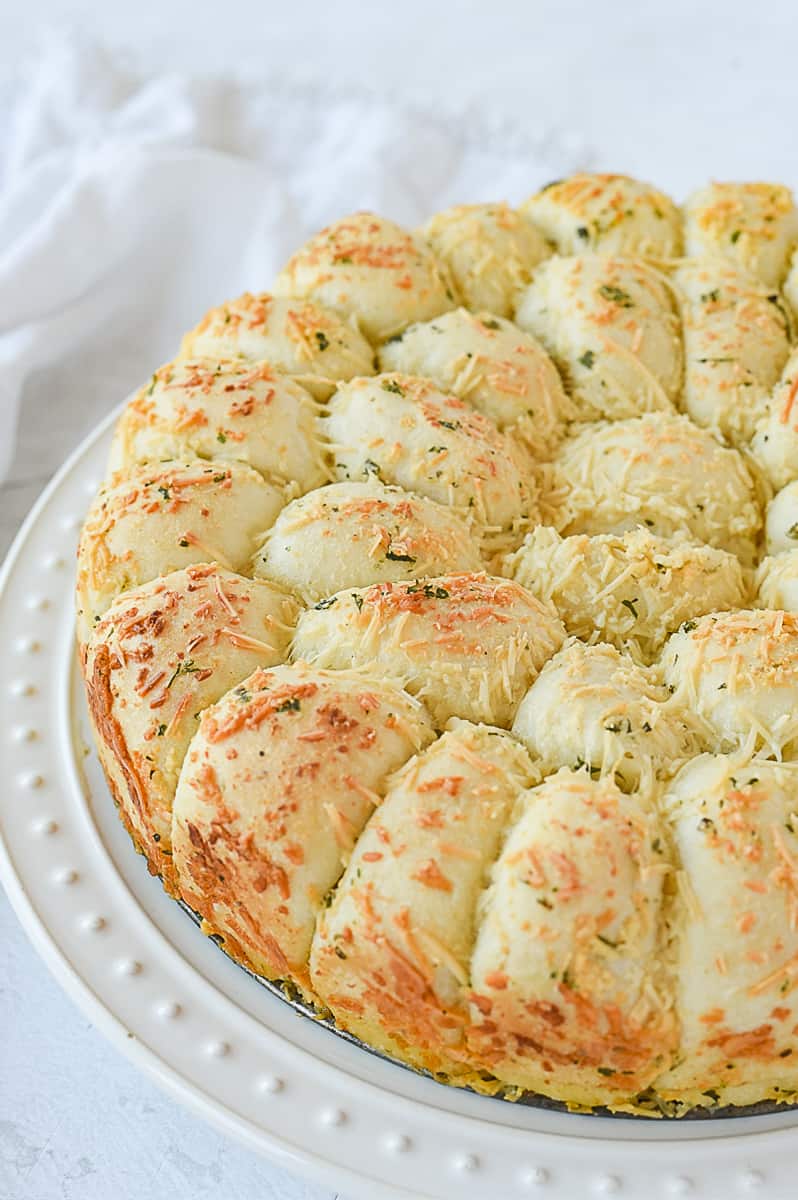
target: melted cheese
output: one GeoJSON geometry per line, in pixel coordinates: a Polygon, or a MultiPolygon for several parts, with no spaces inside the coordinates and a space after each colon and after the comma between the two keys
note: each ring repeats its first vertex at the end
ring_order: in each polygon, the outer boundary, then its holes
{"type": "Polygon", "coordinates": [[[332,470],[339,480],[364,480],[374,477],[460,510],[465,515],[499,531],[517,527],[534,515],[530,460],[510,435],[502,435],[493,423],[458,398],[439,392],[427,379],[393,374],[355,380],[340,387],[330,401],[328,416],[321,421],[331,447],[332,470]]]}
{"type": "Polygon", "coordinates": [[[798,764],[780,765],[763,761],[705,755],[687,766],[672,783],[663,801],[679,858],[680,884],[671,921],[677,954],[675,985],[676,1011],[681,1031],[678,1060],[656,1083],[662,1096],[700,1105],[755,1102],[764,1095],[798,1091],[798,764]]]}
{"type": "Polygon", "coordinates": [[[685,227],[686,253],[691,256],[724,257],[770,288],[779,287],[787,271],[789,254],[798,240],[798,216],[790,189],[785,186],[767,183],[722,183],[714,182],[692,194],[685,207],[685,227]]]}
{"type": "Polygon", "coordinates": [[[419,703],[379,679],[313,670],[301,664],[256,671],[217,704],[205,710],[183,767],[174,801],[172,839],[175,866],[183,896],[232,947],[269,978],[290,978],[307,988],[307,964],[313,931],[326,894],[335,885],[367,820],[384,793],[388,776],[433,737],[430,721],[419,703]]]}
{"type": "Polygon", "coordinates": [[[297,382],[278,374],[266,363],[246,364],[238,360],[178,361],[160,368],[128,405],[117,426],[110,454],[109,471],[126,470],[139,463],[191,458],[245,462],[267,478],[276,478],[304,492],[321,485],[329,478],[317,429],[315,406],[310,396],[297,382]]]}
{"type": "Polygon", "coordinates": [[[171,868],[171,808],[180,768],[202,712],[258,666],[270,667],[286,659],[298,604],[270,583],[248,580],[212,564],[191,566],[166,575],[118,597],[92,631],[83,666],[92,721],[101,759],[126,823],[135,840],[170,887],[174,884],[171,868]]]}
{"type": "Polygon", "coordinates": [[[703,720],[712,750],[727,751],[749,744],[765,756],[788,757],[798,749],[798,683],[798,615],[776,610],[739,611],[713,614],[686,623],[666,644],[662,658],[664,678],[673,692],[675,701],[689,708],[703,720]]]}
{"type": "Polygon", "coordinates": [[[555,612],[516,583],[503,579],[471,574],[442,576],[408,583],[379,583],[367,588],[341,592],[302,614],[293,643],[293,655],[330,669],[357,667],[394,680],[422,700],[440,727],[452,716],[506,726],[510,724],[518,702],[545,662],[557,651],[566,634],[555,612]]]}
{"type": "Polygon", "coordinates": [[[668,635],[686,619],[716,610],[743,606],[748,589],[739,561],[727,552],[681,538],[658,538],[640,527],[622,534],[587,535],[577,534],[563,539],[554,528],[539,526],[527,535],[521,547],[504,559],[503,570],[546,603],[554,605],[570,633],[588,642],[606,641],[644,663],[651,663],[668,635]]]}
{"type": "Polygon", "coordinates": [[[503,203],[456,206],[436,214],[420,231],[439,259],[446,264],[457,289],[467,308],[476,311],[483,309],[498,316],[511,317],[515,293],[529,282],[532,270],[552,252],[546,240],[530,222],[503,203]]]}
{"type": "Polygon", "coordinates": [[[668,872],[664,837],[649,794],[624,795],[610,779],[594,781],[584,774],[563,770],[527,793],[523,814],[508,836],[493,873],[493,882],[485,900],[471,964],[472,999],[469,1045],[477,1061],[505,1082],[573,1103],[617,1105],[647,1086],[671,1060],[677,1033],[662,957],[665,943],[662,910],[663,884],[668,872]]]}
{"type": "Polygon", "coordinates": [[[564,442],[554,461],[559,478],[560,496],[554,522],[562,533],[622,533],[642,523],[655,535],[668,536],[680,532],[738,555],[746,565],[753,560],[762,518],[754,479],[743,457],[736,450],[724,448],[707,431],[701,430],[685,417],[650,416],[589,427],[564,442]]]}
{"type": "Polygon", "coordinates": [[[545,666],[520,704],[511,730],[550,771],[563,766],[587,770],[594,776],[613,776],[627,788],[672,772],[677,764],[699,751],[700,744],[688,713],[670,702],[668,693],[652,670],[638,666],[610,645],[600,644],[588,647],[574,638],[545,666]]]}
{"type": "Polygon", "coordinates": [[[758,421],[751,444],[751,454],[775,489],[779,489],[798,478],[798,351],[793,350],[784,367],[780,378],[772,393],[765,413],[758,421]]]}
{"type": "Polygon", "coordinates": [[[293,377],[320,401],[326,399],[339,381],[369,373],[373,368],[373,351],[353,322],[314,303],[266,293],[245,293],[239,297],[210,310],[195,328],[183,337],[179,356],[190,360],[235,358],[268,363],[276,371],[293,377]]]}
{"type": "Polygon", "coordinates": [[[693,421],[736,445],[749,442],[757,424],[768,411],[771,392],[789,355],[789,324],[781,295],[720,259],[690,261],[675,272],[674,281],[681,294],[685,352],[684,408],[693,421]]]}
{"type": "Polygon", "coordinates": [[[515,322],[540,340],[565,375],[580,417],[585,420],[631,417],[647,411],[671,412],[681,387],[682,351],[678,319],[669,289],[661,276],[651,267],[640,261],[594,255],[569,258],[552,257],[537,270],[532,283],[518,298],[515,322]]]}
{"type": "Polygon", "coordinates": [[[386,796],[358,842],[346,872],[318,924],[310,958],[314,988],[342,1026],[373,1045],[430,1070],[462,1074],[471,1070],[467,1046],[469,971],[478,900],[518,795],[534,778],[532,767],[523,749],[497,730],[456,720],[449,731],[391,779],[386,796]]]}
{"type": "Polygon", "coordinates": [[[445,270],[420,237],[409,233],[394,223],[369,212],[360,212],[335,222],[310,239],[289,261],[275,280],[275,295],[307,299],[321,304],[345,318],[354,317],[367,337],[375,343],[385,340],[415,321],[427,320],[455,307],[455,297],[445,270]]]}
{"type": "Polygon", "coordinates": [[[520,211],[541,230],[563,255],[593,252],[655,258],[672,258],[682,253],[682,231],[679,211],[671,199],[650,185],[623,175],[603,174],[576,174],[566,179],[550,184],[521,205],[520,211]]]}
{"type": "Polygon", "coordinates": [[[277,581],[314,603],[347,587],[358,588],[372,583],[482,569],[480,554],[466,524],[457,513],[435,502],[374,481],[331,484],[290,503],[279,516],[254,561],[254,575],[277,581]]]}
{"type": "Polygon", "coordinates": [[[237,463],[213,465],[200,461],[137,467],[124,477],[114,476],[100,490],[93,503],[82,532],[78,549],[77,604],[79,641],[86,642],[92,628],[119,593],[195,562],[215,562],[236,572],[247,572],[257,538],[273,523],[285,500],[281,490],[263,480],[253,469],[237,463]]]}

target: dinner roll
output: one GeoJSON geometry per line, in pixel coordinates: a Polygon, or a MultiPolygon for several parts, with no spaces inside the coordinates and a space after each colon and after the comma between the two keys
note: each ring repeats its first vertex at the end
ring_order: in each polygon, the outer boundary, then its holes
{"type": "Polygon", "coordinates": [[[254,561],[254,575],[276,580],[312,604],[347,587],[365,587],[371,583],[481,570],[480,554],[465,522],[456,512],[421,496],[412,495],[399,488],[388,488],[374,481],[330,484],[290,503],[279,516],[270,535],[266,537],[254,561]]]}
{"type": "Polygon", "coordinates": [[[503,203],[456,205],[436,214],[419,231],[448,270],[467,308],[477,311],[482,309],[501,317],[511,317],[515,292],[529,282],[532,271],[542,260],[550,256],[552,247],[530,222],[503,203]]]}
{"type": "Polygon", "coordinates": [[[554,522],[562,533],[622,533],[642,523],[654,534],[667,537],[680,532],[738,555],[746,565],[754,559],[762,518],[755,482],[743,457],[736,450],[722,447],[708,431],[700,429],[684,416],[647,415],[639,418],[588,427],[563,443],[554,460],[562,491],[554,522]]]}
{"type": "Polygon", "coordinates": [[[746,745],[768,756],[788,758],[795,753],[798,728],[798,615],[776,610],[741,610],[710,615],[686,622],[667,642],[662,657],[663,674],[676,702],[690,708],[703,720],[713,750],[724,752],[746,745]]]}
{"type": "Polygon", "coordinates": [[[497,855],[506,822],[521,791],[535,778],[528,757],[521,747],[499,731],[457,720],[449,731],[392,777],[384,800],[367,825],[329,907],[321,912],[311,954],[311,974],[315,990],[343,1027],[369,1043],[431,1071],[447,1070],[456,1075],[469,1070],[465,1034],[468,1021],[469,969],[480,895],[488,869],[497,855]]]}
{"type": "Polygon", "coordinates": [[[685,353],[684,408],[695,422],[736,445],[746,444],[769,407],[771,390],[777,382],[789,352],[789,324],[781,297],[723,260],[699,260],[682,265],[673,276],[681,295],[685,353]]]}
{"type": "Polygon", "coordinates": [[[798,479],[788,484],[775,495],[767,507],[765,525],[766,541],[768,554],[775,555],[788,552],[798,546],[798,479]]]}
{"type": "Polygon", "coordinates": [[[117,598],[91,633],[84,665],[88,702],[100,758],[124,821],[139,849],[145,854],[152,871],[161,874],[167,887],[175,888],[171,859],[171,810],[180,767],[202,711],[258,666],[270,667],[284,660],[298,609],[296,602],[269,583],[245,579],[214,564],[194,565],[158,578],[117,598]]]}
{"type": "Polygon", "coordinates": [[[179,356],[192,360],[203,358],[241,358],[258,361],[266,360],[277,371],[293,377],[318,400],[324,400],[330,395],[338,381],[369,373],[374,369],[372,348],[351,320],[341,320],[338,314],[311,302],[263,293],[247,293],[208,311],[198,325],[183,337],[179,356]]]}
{"type": "Polygon", "coordinates": [[[114,476],[100,488],[84,524],[78,548],[77,604],[79,641],[85,643],[93,626],[119,593],[192,563],[213,561],[230,570],[247,573],[258,535],[270,526],[285,502],[281,490],[241,463],[213,464],[197,461],[140,466],[122,477],[114,476]]]}
{"type": "Polygon", "coordinates": [[[305,298],[318,302],[346,318],[354,315],[367,338],[376,343],[391,337],[413,322],[427,320],[455,307],[455,298],[444,267],[419,236],[409,233],[393,222],[369,212],[361,212],[342,219],[323,229],[294,254],[275,281],[274,290],[277,295],[305,298]]]}
{"type": "Polygon", "coordinates": [[[794,350],[786,362],[779,380],[771,396],[765,415],[760,418],[754,433],[751,445],[751,454],[774,488],[778,489],[798,478],[798,350],[794,350]]]}
{"type": "Polygon", "coordinates": [[[423,701],[439,727],[454,715],[505,727],[511,723],[518,702],[542,666],[560,646],[566,633],[555,612],[513,581],[483,575],[446,575],[422,581],[375,584],[368,588],[341,592],[302,614],[293,643],[293,655],[327,668],[367,668],[382,677],[394,680],[423,701]]]}
{"type": "Polygon", "coordinates": [[[117,425],[108,464],[110,472],[129,468],[136,464],[183,458],[244,461],[260,473],[293,484],[303,492],[322,485],[328,478],[315,420],[315,406],[308,393],[292,379],[275,373],[267,363],[250,364],[234,360],[178,361],[160,368],[128,405],[117,425]]]}
{"type": "Polygon", "coordinates": [[[662,827],[648,795],[625,795],[610,778],[592,780],[587,774],[564,769],[527,793],[524,813],[506,839],[484,904],[471,965],[472,1017],[469,1045],[478,1062],[504,1082],[573,1103],[618,1105],[650,1084],[672,1058],[677,1033],[668,988],[662,908],[663,883],[668,871],[662,827]]]}
{"type": "Polygon", "coordinates": [[[381,347],[379,354],[380,369],[430,378],[441,390],[458,396],[494,422],[501,431],[511,428],[528,444],[539,461],[549,458],[576,413],[551,359],[535,339],[510,322],[484,312],[473,314],[460,307],[429,322],[413,325],[381,347]]]}
{"type": "Polygon", "coordinates": [[[532,515],[532,463],[512,437],[501,434],[493,423],[461,400],[440,392],[428,379],[390,374],[356,379],[340,386],[329,402],[329,415],[320,422],[331,446],[332,468],[338,480],[362,480],[374,477],[451,506],[497,530],[509,530],[532,515]]]}
{"type": "Polygon", "coordinates": [[[798,219],[791,190],[785,186],[769,183],[727,183],[713,182],[693,193],[685,205],[685,231],[686,253],[691,256],[722,256],[771,288],[778,287],[785,277],[790,253],[798,239],[798,219]]]}
{"type": "Polygon", "coordinates": [[[566,258],[554,257],[539,267],[530,286],[519,296],[515,322],[540,340],[565,375],[581,419],[594,420],[603,417],[618,419],[650,411],[670,412],[678,396],[682,378],[682,352],[679,324],[670,291],[656,270],[639,261],[594,255],[566,258]]]}
{"type": "Polygon", "coordinates": [[[627,789],[672,771],[677,764],[701,749],[689,715],[668,703],[668,693],[652,670],[640,666],[608,644],[587,645],[573,638],[549,661],[522,700],[511,730],[550,771],[566,765],[574,770],[585,768],[594,776],[612,775],[627,789]]]}
{"type": "Polygon", "coordinates": [[[757,598],[762,607],[770,609],[798,612],[798,542],[795,549],[773,556],[765,557],[760,564],[756,574],[757,598]]]}
{"type": "Polygon", "coordinates": [[[679,537],[660,538],[639,527],[621,534],[560,536],[554,528],[539,526],[527,534],[522,546],[504,559],[503,570],[545,603],[554,605],[570,633],[588,641],[607,641],[643,663],[651,663],[667,637],[687,618],[713,611],[745,605],[747,589],[739,559],[724,551],[679,537]]]}
{"type": "Polygon", "coordinates": [[[666,791],[665,806],[680,862],[672,939],[677,952],[675,983],[676,1014],[680,1027],[679,1055],[673,1067],[657,1081],[657,1091],[666,1099],[678,1100],[684,1107],[752,1103],[767,1097],[790,1099],[798,1084],[798,900],[795,864],[798,860],[798,765],[704,755],[684,768],[666,791]]]}
{"type": "Polygon", "coordinates": [[[669,259],[682,253],[681,215],[672,200],[650,185],[623,175],[603,174],[577,174],[548,185],[520,206],[520,210],[564,255],[591,252],[669,259]]]}
{"type": "Polygon", "coordinates": [[[181,772],[173,808],[173,854],[182,896],[224,940],[228,949],[268,978],[288,978],[308,992],[307,962],[316,919],[328,893],[338,879],[367,818],[381,801],[388,775],[432,739],[432,727],[420,703],[378,679],[319,671],[300,664],[256,671],[214,706],[205,710],[181,772]]]}

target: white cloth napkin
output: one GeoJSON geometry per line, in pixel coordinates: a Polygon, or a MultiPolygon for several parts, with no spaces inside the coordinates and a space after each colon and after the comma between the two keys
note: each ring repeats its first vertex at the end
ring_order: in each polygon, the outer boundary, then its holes
{"type": "Polygon", "coordinates": [[[258,83],[136,73],[96,46],[61,39],[44,48],[14,104],[0,142],[0,414],[6,436],[0,440],[0,480],[10,467],[17,413],[32,379],[47,369],[46,402],[62,409],[92,394],[99,413],[117,403],[126,392],[102,395],[110,377],[131,388],[174,353],[180,335],[210,306],[246,289],[265,290],[282,262],[309,234],[330,220],[360,208],[371,208],[411,226],[450,203],[504,198],[516,202],[545,181],[586,165],[587,155],[579,140],[538,130],[532,135],[477,113],[432,114],[351,90],[269,78],[258,83]]]}

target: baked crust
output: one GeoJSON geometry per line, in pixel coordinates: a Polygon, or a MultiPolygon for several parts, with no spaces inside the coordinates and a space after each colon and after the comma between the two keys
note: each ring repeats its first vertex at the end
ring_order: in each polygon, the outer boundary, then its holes
{"type": "Polygon", "coordinates": [[[581,174],[546,187],[515,211],[502,203],[451,207],[414,233],[369,212],[342,218],[300,247],[268,293],[247,294],[211,310],[129,404],[116,432],[109,471],[80,537],[77,595],[79,652],[98,753],[121,817],[147,864],[237,961],[282,986],[376,1049],[451,1083],[516,1097],[527,1089],[580,1108],[678,1115],[693,1107],[798,1100],[798,359],[791,349],[798,303],[798,218],[788,190],[769,184],[710,184],[680,209],[662,192],[626,176],[581,174]]]}

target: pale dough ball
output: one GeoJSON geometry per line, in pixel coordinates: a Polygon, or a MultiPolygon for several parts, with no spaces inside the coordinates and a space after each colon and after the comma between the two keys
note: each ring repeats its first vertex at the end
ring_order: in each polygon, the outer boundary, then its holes
{"type": "Polygon", "coordinates": [[[749,442],[756,427],[769,408],[771,394],[789,354],[789,324],[781,297],[731,264],[717,259],[687,262],[674,273],[674,282],[681,295],[685,356],[684,408],[695,422],[735,445],[749,442]]]}
{"type": "Polygon", "coordinates": [[[771,288],[779,286],[787,271],[789,256],[798,238],[798,217],[790,188],[772,183],[724,183],[714,182],[692,194],[685,206],[685,235],[687,256],[720,256],[729,260],[771,288]]]}
{"type": "Polygon", "coordinates": [[[770,556],[790,552],[798,546],[798,480],[788,484],[775,495],[767,507],[765,525],[767,552],[770,556]]]}
{"type": "Polygon", "coordinates": [[[539,461],[549,458],[577,413],[565,392],[555,364],[535,339],[510,322],[483,312],[473,314],[461,308],[425,323],[413,325],[381,347],[379,357],[380,369],[430,378],[441,390],[458,396],[494,422],[501,431],[510,427],[528,444],[539,461]]]}
{"type": "Polygon", "coordinates": [[[89,708],[101,761],[125,823],[137,845],[169,888],[174,888],[171,854],[171,811],[178,775],[189,743],[197,729],[200,713],[258,666],[270,667],[285,659],[299,605],[270,583],[245,579],[212,563],[177,570],[118,597],[92,631],[83,665],[89,708]]]}
{"type": "Polygon", "coordinates": [[[798,541],[796,548],[762,560],[758,569],[756,578],[757,588],[757,599],[763,608],[798,612],[798,541]]]}
{"type": "Polygon", "coordinates": [[[722,447],[708,431],[698,428],[687,417],[648,415],[640,418],[593,426],[564,441],[554,461],[562,492],[554,523],[562,533],[621,533],[643,524],[654,534],[667,537],[680,532],[738,555],[746,564],[753,561],[762,519],[755,482],[742,456],[734,449],[722,447]]]}
{"type": "Polygon", "coordinates": [[[241,358],[258,361],[266,360],[275,370],[293,377],[318,400],[326,399],[339,381],[370,373],[374,368],[372,348],[353,323],[315,303],[265,293],[245,294],[210,310],[195,328],[183,337],[179,356],[193,360],[200,358],[241,358]]]}
{"type": "Polygon", "coordinates": [[[798,860],[798,765],[705,755],[686,766],[670,785],[663,803],[679,858],[672,939],[676,951],[675,1012],[680,1028],[680,1053],[675,1066],[657,1081],[657,1092],[684,1105],[750,1104],[775,1091],[794,1092],[798,1087],[798,993],[794,986],[795,963],[798,958],[798,915],[793,864],[798,860]]]}
{"type": "Polygon", "coordinates": [[[674,701],[696,712],[704,725],[711,748],[723,752],[744,746],[771,757],[792,757],[798,746],[798,615],[781,611],[759,610],[739,610],[734,612],[713,614],[687,622],[667,641],[662,658],[663,675],[674,696],[674,701]]]}
{"type": "Polygon", "coordinates": [[[501,726],[509,725],[519,701],[539,670],[563,642],[566,633],[556,613],[512,580],[471,574],[439,576],[425,581],[375,584],[367,588],[341,592],[302,614],[293,643],[293,656],[327,668],[360,668],[393,680],[422,699],[439,727],[453,715],[501,726]]]}
{"type": "Polygon", "coordinates": [[[712,611],[743,606],[748,592],[739,559],[724,551],[680,538],[665,539],[640,528],[617,534],[561,536],[551,527],[539,526],[528,534],[520,548],[504,560],[505,571],[559,613],[569,633],[587,641],[603,640],[649,664],[658,653],[667,636],[686,619],[712,611]]]}
{"type": "Polygon", "coordinates": [[[655,258],[671,258],[682,254],[681,214],[671,199],[650,185],[623,175],[599,174],[577,174],[566,179],[550,184],[521,205],[520,212],[536,225],[561,254],[577,254],[591,252],[655,258]]]}
{"type": "Polygon", "coordinates": [[[341,1025],[370,1044],[430,1070],[462,1075],[471,1071],[466,1043],[470,960],[484,878],[497,854],[506,823],[524,787],[535,780],[524,748],[497,730],[456,720],[445,734],[392,778],[387,795],[363,832],[329,908],[321,913],[312,949],[311,970],[314,988],[341,1025]]]}
{"type": "Polygon", "coordinates": [[[331,484],[290,503],[276,520],[271,536],[267,536],[254,562],[254,575],[272,579],[293,590],[311,604],[348,587],[364,587],[372,583],[479,570],[483,567],[479,552],[466,523],[456,512],[434,501],[374,482],[331,484]]]}
{"type": "Polygon", "coordinates": [[[440,392],[428,379],[392,374],[357,379],[341,386],[330,400],[328,414],[321,422],[325,436],[331,444],[332,470],[339,480],[361,480],[375,477],[455,508],[484,525],[507,531],[533,514],[532,462],[512,438],[499,432],[493,423],[461,400],[440,392]]]}
{"type": "Polygon", "coordinates": [[[759,420],[751,444],[751,454],[774,488],[778,489],[798,478],[798,350],[793,350],[784,367],[780,379],[773,391],[765,415],[759,420]]]}
{"type": "Polygon", "coordinates": [[[114,476],[102,486],[91,507],[82,531],[78,550],[77,605],[79,642],[86,642],[92,628],[119,593],[196,562],[214,562],[233,571],[246,574],[259,536],[271,526],[284,504],[284,493],[250,468],[240,463],[214,464],[198,461],[138,467],[121,478],[114,476]]]}
{"type": "Polygon", "coordinates": [[[668,693],[652,670],[640,666],[608,644],[587,645],[573,638],[545,666],[522,701],[512,727],[513,734],[551,771],[565,765],[573,769],[586,768],[594,775],[613,775],[629,788],[670,773],[674,763],[696,754],[700,747],[689,716],[668,702],[668,693]]]}
{"type": "Polygon", "coordinates": [[[512,313],[515,293],[529,282],[533,268],[551,254],[551,246],[531,223],[504,203],[454,206],[436,214],[419,231],[448,269],[457,289],[468,309],[485,311],[508,318],[512,313]]]}
{"type": "Polygon", "coordinates": [[[116,428],[109,461],[109,472],[130,468],[139,463],[191,458],[245,462],[263,475],[296,484],[302,493],[322,485],[329,478],[316,425],[315,405],[307,391],[291,379],[276,373],[267,363],[250,364],[235,360],[178,361],[160,368],[127,406],[116,428]]]}
{"type": "Polygon", "coordinates": [[[680,392],[682,377],[682,350],[679,321],[669,289],[658,272],[643,262],[597,255],[548,259],[536,272],[531,285],[519,295],[515,322],[540,340],[565,375],[580,417],[586,421],[605,417],[619,419],[650,411],[671,412],[680,392]]]}
{"type": "Polygon", "coordinates": [[[300,664],[256,671],[203,715],[181,772],[173,808],[174,862],[182,896],[224,940],[229,950],[269,978],[289,978],[309,994],[307,965],[315,924],[328,892],[336,883],[368,818],[381,801],[389,775],[432,739],[431,723],[420,704],[394,687],[369,677],[317,671],[300,664]]]}
{"type": "Polygon", "coordinates": [[[625,795],[611,779],[591,780],[587,774],[564,769],[527,793],[523,814],[511,830],[492,873],[492,884],[481,906],[482,916],[471,964],[471,1014],[470,1047],[478,1062],[505,1082],[576,1104],[618,1104],[647,1086],[671,1061],[677,1037],[663,961],[666,943],[663,916],[663,885],[668,873],[662,827],[649,794],[625,795]]]}
{"type": "Polygon", "coordinates": [[[798,321],[798,248],[793,253],[790,263],[788,273],[783,286],[783,292],[789,306],[794,321],[798,321]]]}
{"type": "Polygon", "coordinates": [[[305,298],[321,304],[346,318],[354,315],[367,338],[376,343],[391,337],[413,322],[427,320],[455,307],[455,298],[444,267],[420,237],[408,232],[393,222],[369,212],[361,212],[342,219],[323,229],[294,254],[274,282],[275,295],[305,298]]]}

